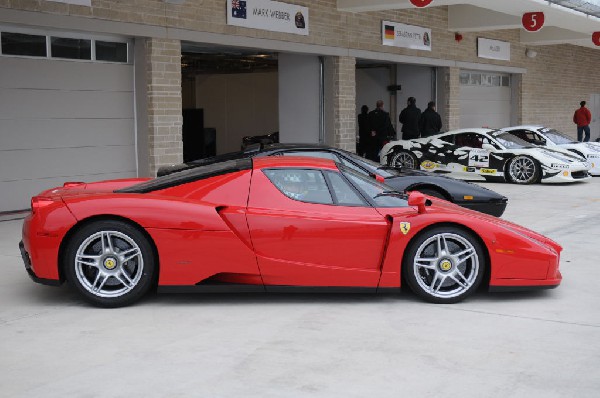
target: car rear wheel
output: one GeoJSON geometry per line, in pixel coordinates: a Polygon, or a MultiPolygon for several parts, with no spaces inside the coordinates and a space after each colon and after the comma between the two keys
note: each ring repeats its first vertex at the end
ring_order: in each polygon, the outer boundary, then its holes
{"type": "Polygon", "coordinates": [[[67,245],[65,253],[65,272],[68,280],[85,299],[95,305],[103,307],[117,307],[130,304],[141,298],[150,288],[153,282],[156,268],[152,247],[143,233],[131,225],[121,221],[97,221],[85,226],[74,234],[67,245]]]}
{"type": "Polygon", "coordinates": [[[511,182],[519,184],[531,184],[537,182],[539,179],[541,170],[539,164],[532,158],[528,156],[517,156],[511,160],[508,165],[508,176],[511,182]]]}
{"type": "Polygon", "coordinates": [[[404,260],[403,271],[406,282],[415,294],[427,301],[435,303],[455,303],[464,299],[473,293],[482,281],[486,265],[482,247],[474,235],[459,228],[449,226],[433,228],[420,235],[411,244],[404,260]]]}
{"type": "Polygon", "coordinates": [[[392,155],[390,162],[389,160],[389,165],[395,167],[401,168],[406,170],[417,169],[418,167],[418,161],[415,155],[408,151],[404,150],[400,150],[400,151],[392,155]]]}

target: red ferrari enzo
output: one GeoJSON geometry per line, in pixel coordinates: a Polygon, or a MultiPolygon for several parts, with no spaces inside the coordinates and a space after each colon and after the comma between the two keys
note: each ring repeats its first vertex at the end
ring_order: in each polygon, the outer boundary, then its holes
{"type": "Polygon", "coordinates": [[[87,300],[99,306],[113,307],[131,304],[157,285],[159,291],[216,291],[235,288],[245,291],[278,291],[284,288],[355,288],[375,291],[388,288],[396,289],[405,283],[420,297],[434,303],[455,303],[467,297],[484,282],[490,289],[551,288],[560,285],[559,256],[562,247],[546,237],[514,224],[414,192],[408,197],[367,176],[330,160],[298,157],[265,157],[224,162],[174,173],[160,178],[120,180],[91,183],[67,183],[62,187],[46,191],[32,199],[32,213],[25,219],[20,247],[28,274],[37,282],[54,285],[67,281],[87,300]]]}

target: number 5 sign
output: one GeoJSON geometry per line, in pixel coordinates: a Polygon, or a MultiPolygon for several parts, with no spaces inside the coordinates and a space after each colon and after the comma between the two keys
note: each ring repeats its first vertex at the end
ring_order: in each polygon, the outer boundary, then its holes
{"type": "Polygon", "coordinates": [[[410,0],[410,3],[419,8],[425,7],[432,3],[433,0],[410,0]]]}
{"type": "Polygon", "coordinates": [[[545,17],[543,12],[529,12],[522,15],[522,24],[525,30],[532,32],[536,32],[540,30],[543,26],[545,21],[545,17]]]}

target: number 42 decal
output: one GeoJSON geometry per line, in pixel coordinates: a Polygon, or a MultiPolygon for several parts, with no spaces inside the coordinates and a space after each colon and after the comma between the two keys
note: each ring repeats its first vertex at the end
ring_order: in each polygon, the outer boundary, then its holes
{"type": "Polygon", "coordinates": [[[479,168],[484,167],[484,168],[489,166],[489,151],[482,149],[474,149],[470,151],[469,150],[468,166],[478,167],[479,168]]]}

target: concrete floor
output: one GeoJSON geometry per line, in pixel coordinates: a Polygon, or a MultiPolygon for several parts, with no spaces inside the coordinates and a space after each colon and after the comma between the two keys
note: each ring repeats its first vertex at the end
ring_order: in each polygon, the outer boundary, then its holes
{"type": "Polygon", "coordinates": [[[586,183],[570,185],[539,185],[527,187],[504,184],[483,184],[510,197],[504,217],[544,234],[564,245],[561,264],[564,280],[558,290],[513,294],[478,294],[463,303],[443,306],[423,303],[407,292],[394,295],[152,295],[133,307],[109,310],[89,307],[66,286],[58,288],[36,285],[26,276],[17,248],[22,220],[0,221],[0,397],[259,397],[291,397],[300,396],[339,397],[392,396],[409,397],[600,397],[600,261],[600,176],[586,183]]]}

